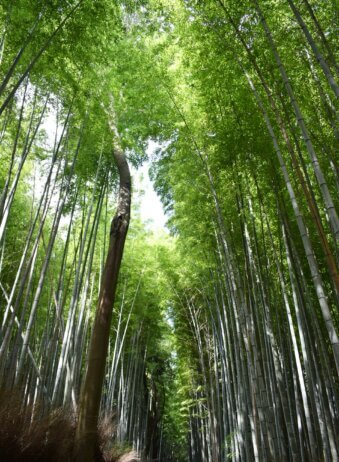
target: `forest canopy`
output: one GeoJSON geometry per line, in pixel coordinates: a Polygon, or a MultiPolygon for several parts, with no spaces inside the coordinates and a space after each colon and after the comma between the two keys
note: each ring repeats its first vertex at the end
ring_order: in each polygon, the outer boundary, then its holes
{"type": "Polygon", "coordinates": [[[337,12],[335,1],[311,0],[144,0],[140,1],[82,0],[2,0],[0,8],[0,418],[5,424],[0,432],[0,460],[116,461],[126,452],[139,460],[168,462],[333,461],[338,459],[339,287],[338,262],[339,221],[337,12]],[[146,163],[168,219],[166,232],[156,232],[140,216],[140,200],[133,172],[146,163]],[[62,426],[71,433],[63,445],[62,426]]]}

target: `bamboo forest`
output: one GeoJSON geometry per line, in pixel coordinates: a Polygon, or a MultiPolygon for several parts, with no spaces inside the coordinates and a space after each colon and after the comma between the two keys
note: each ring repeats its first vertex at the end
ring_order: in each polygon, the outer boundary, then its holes
{"type": "Polygon", "coordinates": [[[333,0],[0,0],[0,462],[334,462],[339,461],[339,217],[339,129],[336,109],[339,95],[338,38],[338,3],[333,0]],[[158,203],[166,223],[144,217],[143,208],[146,200],[152,212],[158,203]],[[145,181],[151,186],[153,202],[146,198],[145,181]]]}

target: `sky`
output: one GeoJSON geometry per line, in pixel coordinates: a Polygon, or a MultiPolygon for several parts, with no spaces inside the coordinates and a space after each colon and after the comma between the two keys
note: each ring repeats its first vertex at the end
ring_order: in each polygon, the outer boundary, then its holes
{"type": "MultiPolygon", "coordinates": [[[[168,219],[164,213],[164,209],[160,200],[154,189],[152,181],[151,181],[148,173],[151,166],[151,161],[144,162],[142,166],[137,169],[132,168],[131,171],[133,179],[133,187],[137,194],[135,194],[136,198],[140,205],[140,215],[143,222],[147,222],[149,228],[154,232],[161,231],[169,232],[165,225],[168,219]]],[[[161,146],[154,141],[150,140],[147,147],[146,152],[149,159],[152,159],[155,150],[161,146]]]]}
{"type": "MultiPolygon", "coordinates": [[[[154,231],[166,230],[165,226],[167,219],[164,213],[162,203],[154,190],[153,185],[149,177],[148,171],[151,165],[150,161],[146,161],[142,166],[137,169],[132,168],[133,186],[134,190],[139,192],[136,195],[137,199],[140,204],[140,215],[143,222],[147,222],[150,229],[154,231]]],[[[151,150],[149,146],[148,151],[151,150]]]]}

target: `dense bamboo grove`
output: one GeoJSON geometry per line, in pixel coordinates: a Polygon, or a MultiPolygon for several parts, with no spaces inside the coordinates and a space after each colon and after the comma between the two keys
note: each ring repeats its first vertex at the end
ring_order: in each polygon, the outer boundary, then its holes
{"type": "Polygon", "coordinates": [[[338,133],[337,119],[338,77],[335,1],[297,0],[204,0],[122,1],[98,0],[2,1],[0,7],[0,384],[2,400],[15,396],[30,429],[62,409],[70,422],[76,421],[74,448],[66,455],[70,461],[118,460],[118,456],[133,449],[140,459],[172,462],[335,461],[339,459],[339,381],[338,308],[339,304],[338,133]],[[147,158],[151,146],[156,146],[150,158],[152,179],[167,213],[169,233],[157,234],[140,219],[138,190],[132,186],[131,224],[129,167],[138,168],[147,158]],[[106,436],[98,456],[97,425],[106,436]]]}

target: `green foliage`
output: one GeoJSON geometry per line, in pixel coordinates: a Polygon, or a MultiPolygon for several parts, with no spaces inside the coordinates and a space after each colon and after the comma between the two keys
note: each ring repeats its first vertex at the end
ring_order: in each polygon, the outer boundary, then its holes
{"type": "MultiPolygon", "coordinates": [[[[114,118],[122,146],[131,165],[138,167],[147,157],[146,150],[150,139],[159,143],[150,172],[169,218],[170,235],[153,235],[135,211],[129,231],[112,319],[111,360],[121,311],[123,330],[129,322],[121,360],[123,365],[136,356],[144,365],[145,388],[161,412],[160,427],[166,448],[181,461],[187,460],[187,436],[194,426],[199,433],[208,420],[211,390],[222,393],[220,348],[218,335],[228,321],[229,349],[227,358],[235,369],[234,382],[240,373],[233,364],[236,348],[249,364],[257,346],[262,345],[265,334],[261,329],[268,319],[282,358],[290,346],[280,345],[281,330],[287,329],[286,302],[302,305],[311,333],[327,338],[314,285],[290,197],[265,120],[245,75],[253,81],[273,128],[304,219],[335,323],[339,321],[334,309],[337,302],[323,247],[286,139],[290,140],[297,162],[318,211],[328,245],[335,258],[335,244],[313,167],[301,136],[290,99],[253,2],[185,1],[176,0],[124,2],[82,0],[34,65],[1,117],[0,190],[10,187],[27,145],[32,141],[18,184],[8,221],[1,260],[2,285],[8,294],[11,289],[34,215],[38,210],[38,198],[58,144],[51,139],[49,122],[57,127],[59,135],[68,120],[58,151],[55,170],[55,189],[38,248],[31,286],[36,289],[53,227],[57,201],[66,194],[62,223],[58,231],[39,304],[32,349],[42,360],[45,342],[58,316],[54,308],[62,287],[62,323],[66,323],[77,287],[77,263],[81,266],[77,308],[82,302],[80,295],[88,268],[91,292],[84,292],[89,306],[89,321],[93,319],[108,242],[111,216],[114,212],[118,178],[111,151],[116,143],[109,124],[114,118]],[[288,265],[283,230],[292,256],[292,273],[288,265]],[[246,346],[244,330],[257,329],[246,346]],[[90,230],[82,242],[88,215],[90,230]],[[38,122],[47,98],[46,111],[38,128],[38,122]],[[313,331],[312,317],[320,324],[313,331]],[[71,236],[64,255],[68,230],[71,236]],[[242,309],[247,318],[241,321],[242,309]]],[[[334,201],[338,206],[335,140],[335,105],[327,82],[289,8],[287,1],[259,1],[299,104],[334,201]]],[[[1,95],[1,104],[69,12],[78,4],[75,0],[5,1],[0,4],[0,82],[10,78],[1,95]],[[17,56],[18,63],[8,75],[17,56]]],[[[332,2],[314,2],[314,8],[330,49],[335,49],[335,25],[332,2]]],[[[310,30],[333,72],[335,68],[324,42],[303,3],[300,7],[310,30]]],[[[221,451],[226,460],[233,458],[235,432],[224,435],[221,451]]],[[[33,241],[39,231],[35,226],[27,255],[33,251],[33,241]]],[[[27,322],[30,310],[21,309],[22,322],[27,322]]],[[[286,382],[296,379],[286,365],[286,382]]],[[[297,313],[292,313],[293,325],[298,333],[297,313]]],[[[29,306],[34,291],[24,292],[29,306]]],[[[2,313],[6,304],[5,295],[1,293],[2,313]]],[[[324,351],[331,350],[326,339],[324,351]]],[[[297,334],[299,349],[303,340],[297,334]]]]}

